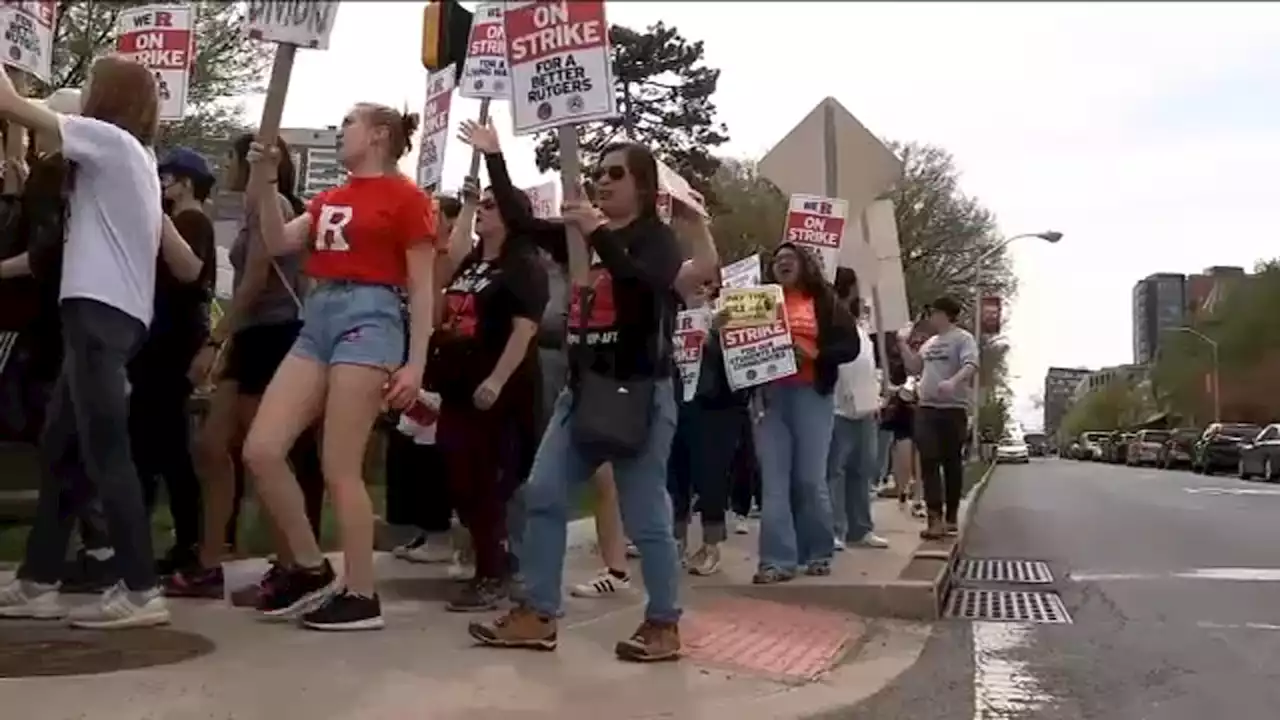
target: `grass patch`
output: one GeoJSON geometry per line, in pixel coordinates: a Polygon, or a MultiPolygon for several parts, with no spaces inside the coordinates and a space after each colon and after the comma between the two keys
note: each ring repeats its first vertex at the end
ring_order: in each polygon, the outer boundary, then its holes
{"type": "Polygon", "coordinates": [[[967,462],[964,468],[964,480],[962,492],[962,496],[967,496],[976,484],[980,481],[987,470],[993,464],[985,461],[977,460],[967,462]]]}

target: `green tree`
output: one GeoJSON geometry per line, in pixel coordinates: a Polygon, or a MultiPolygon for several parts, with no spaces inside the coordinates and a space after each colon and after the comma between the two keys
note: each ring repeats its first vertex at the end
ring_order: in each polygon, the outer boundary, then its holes
{"type": "MultiPolygon", "coordinates": [[[[579,144],[584,158],[593,159],[610,143],[631,139],[650,147],[658,157],[705,195],[721,162],[710,152],[729,140],[726,126],[716,120],[717,109],[712,99],[717,87],[721,70],[705,67],[703,42],[689,42],[674,28],[660,22],[641,32],[617,25],[610,27],[613,74],[620,113],[620,118],[583,127],[579,144]]],[[[559,143],[555,133],[546,133],[540,141],[535,154],[540,171],[559,168],[559,143]]]]}
{"type": "Polygon", "coordinates": [[[1009,424],[1011,417],[1011,401],[1005,393],[992,393],[987,395],[985,400],[979,407],[978,416],[979,430],[984,442],[996,442],[1000,440],[1009,424]]]}
{"type": "Polygon", "coordinates": [[[712,232],[723,262],[727,264],[756,252],[764,252],[775,246],[781,237],[789,201],[775,185],[758,173],[755,162],[739,160],[723,159],[710,184],[711,195],[717,199],[712,225],[712,232]]]}
{"type": "MultiPolygon", "coordinates": [[[[1280,374],[1274,371],[1280,364],[1280,322],[1275,321],[1280,312],[1280,261],[1259,262],[1256,274],[1223,286],[1223,297],[1206,316],[1198,318],[1193,328],[1217,343],[1222,416],[1224,420],[1267,422],[1280,415],[1280,374]]],[[[1214,410],[1211,380],[1213,369],[1213,351],[1210,344],[1190,333],[1170,332],[1163,337],[1153,371],[1153,387],[1161,407],[1202,425],[1212,420],[1214,410]]]]}
{"type": "MultiPolygon", "coordinates": [[[[245,4],[208,0],[197,0],[195,29],[196,53],[188,90],[188,113],[181,122],[162,126],[162,144],[184,144],[205,150],[210,141],[225,137],[243,128],[242,109],[230,103],[233,99],[261,89],[261,82],[272,56],[272,46],[247,39],[243,32],[245,4]]],[[[128,8],[149,4],[135,0],[104,2],[60,0],[54,34],[53,69],[50,82],[34,89],[42,95],[62,87],[83,87],[93,60],[114,50],[120,13],[128,8]]]]}
{"type": "Polygon", "coordinates": [[[1125,379],[1116,379],[1087,394],[1074,404],[1063,419],[1060,432],[1067,438],[1073,438],[1086,431],[1107,431],[1131,428],[1144,420],[1148,410],[1136,383],[1125,379]]]}

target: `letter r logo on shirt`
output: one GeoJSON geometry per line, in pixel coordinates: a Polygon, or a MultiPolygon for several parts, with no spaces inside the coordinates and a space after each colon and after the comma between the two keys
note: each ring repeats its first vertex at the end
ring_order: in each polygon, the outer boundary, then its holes
{"type": "Polygon", "coordinates": [[[319,251],[326,250],[340,252],[345,252],[351,250],[343,229],[353,220],[353,211],[350,206],[332,205],[326,204],[322,206],[315,232],[315,249],[319,251]]]}

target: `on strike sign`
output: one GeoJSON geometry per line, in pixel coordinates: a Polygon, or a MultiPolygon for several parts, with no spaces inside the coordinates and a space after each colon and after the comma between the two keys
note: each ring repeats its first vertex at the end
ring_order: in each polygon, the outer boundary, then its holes
{"type": "Polygon", "coordinates": [[[422,132],[419,150],[417,184],[423,188],[439,187],[442,177],[446,143],[448,138],[449,116],[455,79],[453,66],[428,74],[426,99],[422,120],[422,132]]]}
{"type": "Polygon", "coordinates": [[[464,97],[476,99],[504,99],[509,96],[510,81],[506,57],[506,45],[503,33],[502,7],[499,3],[480,5],[475,12],[458,94],[464,97]]]}
{"type": "Polygon", "coordinates": [[[676,329],[673,336],[673,358],[681,379],[682,397],[685,402],[691,401],[695,395],[698,386],[704,346],[711,327],[711,315],[708,307],[680,311],[676,318],[676,329]]]}
{"type": "Polygon", "coordinates": [[[720,336],[728,382],[732,389],[737,390],[755,386],[793,375],[798,372],[789,324],[786,316],[783,292],[780,285],[766,285],[761,287],[723,290],[720,297],[720,308],[728,315],[720,336]]]}
{"type": "Polygon", "coordinates": [[[558,185],[552,181],[537,186],[523,190],[530,201],[535,218],[550,219],[558,216],[559,205],[557,198],[558,185]]]}
{"type": "Polygon", "coordinates": [[[26,72],[45,82],[50,81],[54,32],[57,15],[57,0],[6,0],[0,8],[0,58],[6,66],[26,72]]]}
{"type": "Polygon", "coordinates": [[[194,48],[192,28],[193,24],[193,9],[188,6],[145,6],[120,11],[117,51],[153,72],[155,77],[159,95],[159,114],[162,121],[180,120],[185,112],[189,76],[194,48]]]}
{"type": "Polygon", "coordinates": [[[811,253],[821,265],[824,278],[829,282],[834,282],[847,214],[847,202],[841,199],[804,195],[792,195],[791,199],[783,241],[793,243],[811,253]]]}
{"type": "Polygon", "coordinates": [[[246,33],[251,39],[268,41],[322,50],[327,49],[338,9],[338,0],[249,0],[246,18],[246,33]]]}
{"type": "Polygon", "coordinates": [[[568,124],[600,120],[615,117],[617,112],[603,0],[534,0],[509,3],[502,15],[512,82],[512,110],[514,133],[518,135],[530,134],[568,124]]]}

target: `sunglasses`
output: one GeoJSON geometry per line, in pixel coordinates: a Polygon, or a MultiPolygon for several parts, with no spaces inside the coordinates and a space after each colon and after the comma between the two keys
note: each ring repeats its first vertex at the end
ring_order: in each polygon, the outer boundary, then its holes
{"type": "Polygon", "coordinates": [[[621,165],[610,165],[606,166],[600,166],[593,169],[590,175],[591,180],[598,182],[601,179],[606,176],[612,181],[619,181],[623,179],[627,176],[627,169],[621,165]]]}

